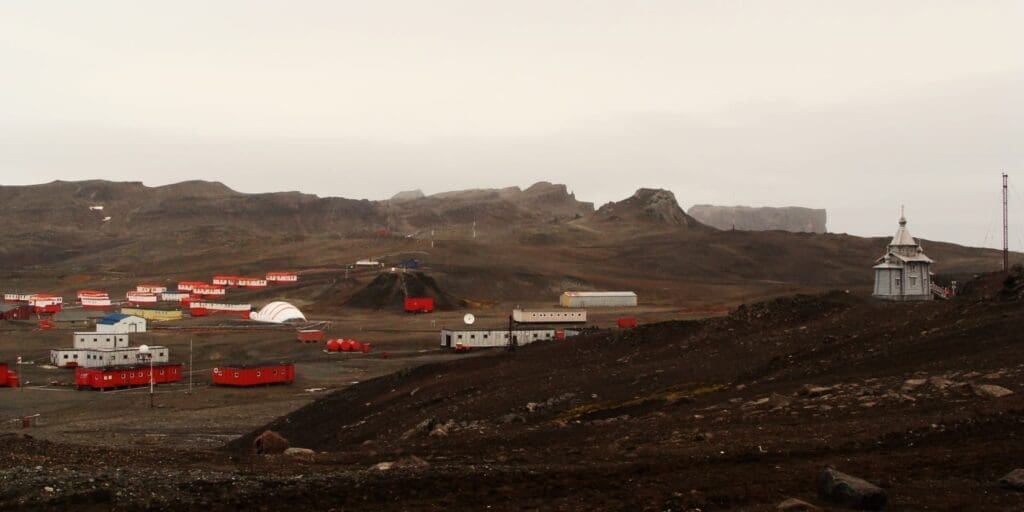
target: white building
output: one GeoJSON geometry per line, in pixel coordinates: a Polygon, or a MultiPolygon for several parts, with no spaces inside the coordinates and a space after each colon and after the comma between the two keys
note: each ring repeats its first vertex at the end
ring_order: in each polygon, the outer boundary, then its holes
{"type": "Polygon", "coordinates": [[[107,333],[137,333],[146,332],[146,320],[140,317],[122,314],[111,314],[97,321],[96,328],[96,332],[107,333]]]}
{"type": "Polygon", "coordinates": [[[73,349],[104,349],[125,348],[129,346],[129,335],[125,333],[78,332],[75,332],[73,336],[73,349]]]}
{"type": "Polygon", "coordinates": [[[585,323],[587,320],[587,312],[584,310],[536,310],[514,309],[512,313],[512,317],[513,321],[521,323],[585,323]]]}
{"type": "MultiPolygon", "coordinates": [[[[148,364],[149,360],[140,357],[139,347],[123,347],[125,348],[95,349],[53,349],[50,356],[51,364],[63,368],[83,367],[88,368],[96,368],[127,365],[136,365],[144,362],[148,364]]],[[[153,358],[153,363],[169,363],[169,350],[162,346],[150,346],[150,351],[153,358]]]]}
{"type": "Polygon", "coordinates": [[[608,291],[604,292],[574,291],[565,291],[560,298],[560,306],[570,308],[601,307],[633,307],[637,306],[637,296],[635,292],[629,291],[608,291]]]}
{"type": "Polygon", "coordinates": [[[888,246],[886,254],[879,258],[873,268],[875,275],[873,296],[881,299],[901,301],[912,300],[932,300],[930,268],[933,261],[925,255],[922,248],[911,235],[906,227],[907,221],[901,216],[898,230],[888,246]]]}
{"type": "MultiPolygon", "coordinates": [[[[509,345],[509,329],[491,329],[458,330],[442,329],[441,334],[441,347],[449,348],[464,347],[482,348],[491,347],[504,347],[509,345]]],[[[518,329],[510,331],[518,346],[544,340],[564,339],[566,337],[577,335],[579,331],[547,329],[518,329]]]]}

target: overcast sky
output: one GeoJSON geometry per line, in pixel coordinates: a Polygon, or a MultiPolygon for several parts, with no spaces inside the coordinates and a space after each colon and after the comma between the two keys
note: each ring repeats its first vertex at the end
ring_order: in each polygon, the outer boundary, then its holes
{"type": "Polygon", "coordinates": [[[829,230],[864,235],[891,235],[903,203],[915,236],[974,245],[1000,246],[1000,172],[1011,174],[1011,247],[1024,250],[1024,125],[1024,2],[902,1],[643,2],[609,1],[297,1],[53,2],[38,0],[0,3],[0,181],[8,185],[98,178],[158,185],[189,179],[218,180],[244,193],[289,190],[376,200],[414,187],[430,193],[462,188],[524,186],[540,180],[564,183],[584,201],[620,200],[640,187],[670,188],[685,208],[698,203],[774,206],[797,205],[829,209],[829,230]]]}

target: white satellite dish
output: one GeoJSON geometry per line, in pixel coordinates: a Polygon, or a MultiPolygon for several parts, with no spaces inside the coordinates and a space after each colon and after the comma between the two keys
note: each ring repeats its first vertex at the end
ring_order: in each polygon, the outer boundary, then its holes
{"type": "Polygon", "coordinates": [[[475,321],[475,316],[472,314],[466,314],[464,317],[464,323],[468,325],[472,325],[475,321]]]}

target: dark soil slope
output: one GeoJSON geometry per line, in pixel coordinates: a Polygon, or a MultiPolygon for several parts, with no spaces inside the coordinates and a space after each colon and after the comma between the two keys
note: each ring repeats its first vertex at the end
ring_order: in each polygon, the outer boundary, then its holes
{"type": "MultiPolygon", "coordinates": [[[[410,454],[441,464],[462,466],[467,480],[501,478],[502,494],[520,506],[570,510],[585,503],[589,508],[718,509],[768,510],[787,496],[815,500],[814,477],[827,465],[862,476],[888,489],[893,510],[1006,510],[1020,507],[1021,495],[999,490],[994,482],[1024,459],[1024,342],[1024,308],[1013,292],[917,304],[879,303],[836,292],[817,296],[798,296],[742,307],[727,318],[695,322],[673,322],[524,347],[512,354],[499,351],[453,363],[430,366],[358,385],[325,398],[267,426],[301,446],[341,453],[354,460],[395,460],[410,454]],[[556,490],[590,488],[582,494],[556,490]]],[[[500,499],[475,486],[420,486],[417,495],[444,499],[457,491],[463,503],[498,504],[500,499]]],[[[990,278],[1015,288],[1019,276],[990,278]]],[[[231,445],[241,451],[248,446],[251,434],[231,445]]]]}

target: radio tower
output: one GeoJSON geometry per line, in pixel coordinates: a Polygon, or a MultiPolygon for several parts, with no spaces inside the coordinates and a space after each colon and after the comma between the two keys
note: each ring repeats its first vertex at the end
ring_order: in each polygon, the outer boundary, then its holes
{"type": "Polygon", "coordinates": [[[1007,199],[1008,185],[1008,175],[1004,172],[1002,175],[1002,190],[1003,212],[1003,271],[1005,272],[1009,270],[1008,259],[1008,203],[1007,199]]]}

